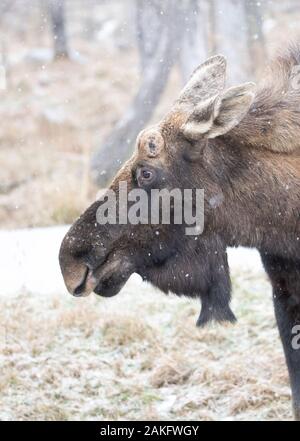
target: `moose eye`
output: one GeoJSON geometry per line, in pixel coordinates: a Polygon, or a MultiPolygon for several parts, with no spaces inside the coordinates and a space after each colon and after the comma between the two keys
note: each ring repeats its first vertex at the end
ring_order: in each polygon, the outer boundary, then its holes
{"type": "Polygon", "coordinates": [[[153,174],[150,170],[145,169],[143,170],[142,170],[141,174],[143,179],[148,180],[150,180],[152,178],[153,174]]]}
{"type": "Polygon", "coordinates": [[[137,182],[139,187],[150,186],[148,185],[152,184],[155,179],[155,171],[148,168],[149,167],[143,167],[143,166],[137,168],[135,175],[136,182],[137,182]]]}

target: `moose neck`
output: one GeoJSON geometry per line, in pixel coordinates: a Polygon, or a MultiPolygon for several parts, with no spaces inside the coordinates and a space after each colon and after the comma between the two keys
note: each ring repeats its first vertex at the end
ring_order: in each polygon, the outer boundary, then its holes
{"type": "Polygon", "coordinates": [[[206,220],[209,228],[220,234],[227,245],[232,246],[243,246],[256,247],[271,252],[286,254],[295,250],[299,253],[300,237],[299,209],[296,214],[295,207],[300,207],[300,157],[271,153],[257,149],[250,149],[243,145],[232,145],[229,140],[216,141],[214,146],[205,153],[205,160],[212,178],[217,184],[216,194],[209,194],[208,199],[206,220]]]}

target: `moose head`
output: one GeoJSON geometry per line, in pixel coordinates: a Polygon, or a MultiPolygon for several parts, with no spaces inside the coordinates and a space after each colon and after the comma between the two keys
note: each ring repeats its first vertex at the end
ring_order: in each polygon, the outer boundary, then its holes
{"type": "MultiPolygon", "coordinates": [[[[60,251],[60,264],[68,291],[75,296],[86,296],[92,292],[107,297],[117,294],[133,272],[140,274],[144,280],[151,282],[165,292],[169,292],[202,298],[202,311],[197,324],[203,324],[212,319],[234,321],[234,316],[229,307],[230,295],[230,283],[225,244],[222,239],[214,230],[214,220],[224,201],[222,190],[222,157],[227,134],[236,128],[249,110],[254,98],[254,85],[249,83],[225,90],[226,60],[221,56],[214,56],[196,69],[170,111],[160,123],[141,132],[138,137],[134,154],[119,171],[103,198],[92,204],[73,225],[63,240],[60,251]],[[173,202],[169,204],[170,222],[162,222],[162,205],[158,205],[158,222],[152,223],[150,218],[145,222],[128,222],[131,210],[137,210],[130,201],[124,209],[124,194],[128,197],[141,189],[148,195],[154,190],[173,192],[176,188],[182,196],[182,203],[179,210],[180,214],[188,199],[194,212],[195,230],[193,234],[187,234],[187,228],[192,226],[182,215],[182,222],[174,221],[178,201],[173,194],[173,202]],[[112,191],[115,196],[117,212],[114,222],[99,222],[99,214],[112,191]],[[197,210],[197,198],[194,193],[198,189],[204,189],[203,208],[201,214],[197,210]],[[205,214],[205,224],[199,224],[199,216],[205,214]],[[193,191],[188,194],[184,191],[188,189],[193,191]],[[120,221],[125,212],[125,221],[120,221]],[[126,188],[121,187],[121,183],[126,184],[126,188]]],[[[148,198],[143,208],[153,212],[153,200],[148,198]]]]}

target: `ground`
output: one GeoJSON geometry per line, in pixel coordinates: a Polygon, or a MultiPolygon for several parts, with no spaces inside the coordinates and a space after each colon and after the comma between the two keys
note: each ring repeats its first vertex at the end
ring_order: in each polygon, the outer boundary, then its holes
{"type": "MultiPolygon", "coordinates": [[[[107,419],[292,420],[290,389],[287,372],[271,306],[271,287],[257,259],[250,250],[229,250],[233,289],[233,308],[239,322],[236,325],[215,325],[200,330],[194,326],[201,306],[195,301],[164,295],[134,275],[119,295],[107,300],[94,295],[82,299],[74,298],[64,291],[55,256],[61,237],[66,229],[47,229],[20,233],[14,241],[15,232],[0,234],[0,246],[9,240],[16,253],[23,255],[18,274],[21,274],[25,261],[30,258],[30,265],[44,282],[40,290],[34,290],[34,284],[25,279],[23,287],[10,289],[10,293],[0,297],[0,420],[106,420],[107,419]],[[25,236],[29,235],[31,244],[46,248],[42,264],[38,264],[41,254],[39,248],[27,249],[25,236]]],[[[7,279],[2,289],[9,293],[9,279],[17,267],[13,252],[0,262],[7,279]]]]}

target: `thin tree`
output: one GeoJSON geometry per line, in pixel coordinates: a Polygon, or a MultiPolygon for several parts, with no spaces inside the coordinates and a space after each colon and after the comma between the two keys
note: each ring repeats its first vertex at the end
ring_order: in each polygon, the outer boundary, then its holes
{"type": "Polygon", "coordinates": [[[182,81],[185,84],[188,80],[192,72],[207,56],[211,49],[210,39],[209,4],[206,0],[183,0],[181,3],[181,11],[183,28],[176,31],[181,33],[180,44],[179,62],[182,81]]]}
{"type": "Polygon", "coordinates": [[[186,67],[182,71],[185,78],[191,73],[193,67],[200,63],[204,57],[203,51],[199,48],[201,39],[196,43],[193,28],[198,17],[198,11],[197,0],[184,0],[180,2],[172,0],[166,0],[162,2],[158,0],[136,0],[136,20],[137,38],[141,67],[141,81],[137,92],[132,102],[101,147],[97,149],[92,158],[92,174],[98,184],[105,185],[131,153],[138,132],[144,127],[151,117],[166,86],[172,66],[178,61],[186,67]]]}
{"type": "Polygon", "coordinates": [[[254,0],[212,0],[210,3],[214,45],[214,52],[218,52],[223,54],[227,57],[230,68],[228,77],[230,83],[239,83],[253,78],[253,74],[256,75],[264,61],[265,53],[263,30],[263,17],[265,6],[265,0],[258,1],[254,0]]]}
{"type": "Polygon", "coordinates": [[[264,16],[266,8],[266,1],[262,0],[259,2],[256,0],[246,0],[246,7],[247,25],[248,45],[250,56],[252,63],[251,65],[252,73],[258,76],[260,70],[264,64],[265,60],[266,53],[265,48],[265,42],[263,30],[263,24],[264,16]]]}
{"type": "Polygon", "coordinates": [[[69,56],[68,44],[66,31],[65,8],[65,0],[48,0],[48,8],[51,21],[51,25],[53,37],[54,49],[54,58],[58,59],[65,58],[69,56]]]}
{"type": "Polygon", "coordinates": [[[212,14],[215,50],[220,53],[226,56],[230,67],[228,79],[230,83],[240,83],[249,79],[250,75],[250,63],[248,46],[247,23],[246,9],[245,0],[212,0],[212,14]]]}

